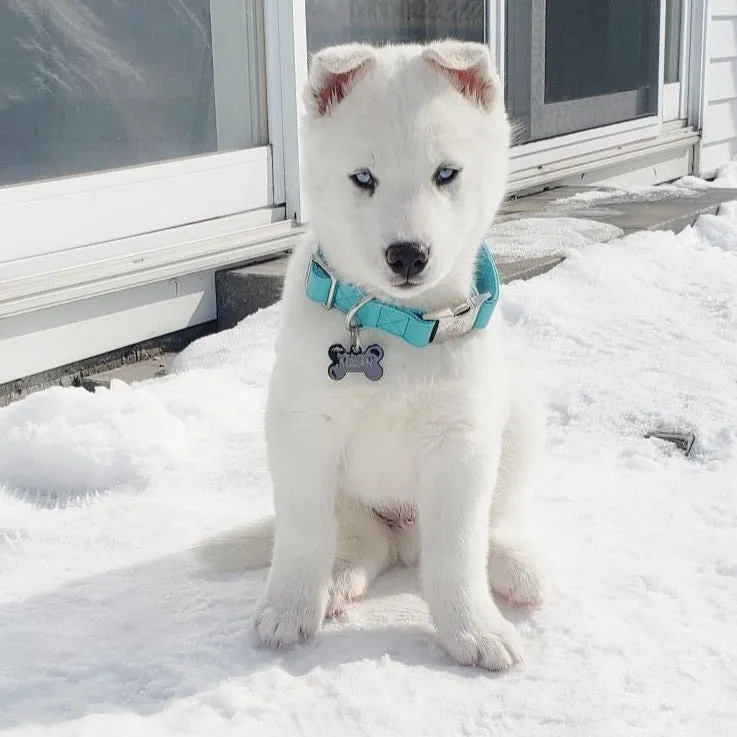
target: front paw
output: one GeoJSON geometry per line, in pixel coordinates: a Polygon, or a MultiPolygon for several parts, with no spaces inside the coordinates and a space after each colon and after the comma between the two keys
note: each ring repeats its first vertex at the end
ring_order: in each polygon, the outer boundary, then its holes
{"type": "Polygon", "coordinates": [[[495,671],[506,670],[523,661],[523,648],[521,640],[514,626],[493,608],[478,617],[459,617],[457,621],[439,631],[440,641],[449,654],[459,663],[466,666],[476,666],[495,671]]]}
{"type": "Polygon", "coordinates": [[[259,606],[254,622],[255,629],[260,640],[268,647],[277,648],[289,647],[313,637],[320,627],[323,617],[324,607],[314,602],[297,600],[291,601],[273,601],[266,599],[259,606]]]}

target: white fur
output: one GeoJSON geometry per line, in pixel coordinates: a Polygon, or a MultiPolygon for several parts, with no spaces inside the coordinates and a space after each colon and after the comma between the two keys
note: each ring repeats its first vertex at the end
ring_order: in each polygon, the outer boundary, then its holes
{"type": "Polygon", "coordinates": [[[355,45],[328,49],[315,56],[307,98],[309,111],[303,125],[303,163],[313,235],[293,252],[285,283],[275,369],[270,383],[266,419],[269,467],[273,481],[276,518],[272,565],[254,625],[263,643],[286,647],[316,633],[325,616],[339,613],[391,565],[420,563],[423,588],[441,643],[458,662],[500,671],[522,659],[522,646],[513,625],[503,617],[490,592],[490,586],[515,603],[538,605],[542,596],[540,580],[523,524],[526,508],[523,491],[534,450],[541,438],[539,412],[503,353],[501,319],[495,315],[487,329],[420,350],[379,331],[364,331],[362,341],[384,346],[384,379],[374,383],[351,373],[340,382],[328,379],[328,346],[347,340],[343,314],[309,302],[304,289],[305,270],[318,242],[335,273],[379,298],[429,310],[460,304],[471,292],[477,249],[504,195],[510,131],[502,104],[502,90],[484,46],[447,41],[429,46],[391,46],[380,49],[355,45]],[[400,290],[383,256],[388,244],[401,240],[420,241],[430,247],[430,259],[419,286],[400,290]],[[419,512],[419,529],[391,529],[371,510],[411,503],[419,512]],[[454,83],[453,71],[461,69],[477,74],[490,95],[464,95],[454,83]],[[380,183],[372,196],[354,186],[348,175],[361,168],[370,169],[380,183]],[[433,172],[446,163],[462,169],[456,180],[444,190],[434,185],[433,172]],[[327,84],[336,88],[325,110],[317,103],[327,84]]]}

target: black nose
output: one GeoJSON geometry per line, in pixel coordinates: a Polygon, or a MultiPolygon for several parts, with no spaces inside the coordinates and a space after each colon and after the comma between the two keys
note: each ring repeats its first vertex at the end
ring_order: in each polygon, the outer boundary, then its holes
{"type": "Polygon", "coordinates": [[[391,244],[386,250],[385,255],[388,264],[394,273],[408,279],[422,272],[428,262],[429,254],[429,250],[425,245],[414,242],[399,242],[391,244]]]}

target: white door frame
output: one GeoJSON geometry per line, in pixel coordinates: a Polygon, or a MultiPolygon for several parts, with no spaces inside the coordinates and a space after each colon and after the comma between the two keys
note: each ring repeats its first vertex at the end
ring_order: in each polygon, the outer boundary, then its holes
{"type": "MultiPolygon", "coordinates": [[[[662,141],[674,146],[692,146],[693,135],[684,130],[682,135],[664,128],[664,101],[673,112],[673,97],[677,92],[678,117],[684,118],[694,103],[694,89],[698,90],[690,78],[695,66],[689,62],[701,53],[693,50],[698,45],[704,24],[698,20],[703,11],[698,9],[709,0],[685,0],[683,30],[684,34],[681,55],[681,84],[670,91],[672,101],[668,102],[668,87],[664,83],[664,48],[663,44],[666,0],[661,0],[661,42],[659,66],[659,109],[657,115],[591,129],[512,147],[512,176],[537,171],[541,172],[541,179],[554,177],[558,169],[571,169],[579,158],[610,152],[614,160],[621,147],[644,146],[648,145],[659,146],[662,141]]],[[[492,44],[501,78],[505,79],[506,36],[505,31],[505,0],[488,0],[488,38],[492,44]]],[[[690,114],[688,123],[695,124],[695,117],[690,114]]]]}
{"type": "MultiPolygon", "coordinates": [[[[267,76],[270,92],[276,79],[280,88],[279,96],[269,95],[269,121],[272,126],[281,125],[281,136],[272,136],[273,171],[284,173],[283,190],[276,176],[274,180],[275,203],[286,202],[286,216],[301,224],[308,220],[300,178],[300,154],[299,121],[303,112],[302,91],[307,81],[307,68],[305,0],[276,0],[266,3],[267,76]],[[271,109],[276,96],[278,104],[271,109]]],[[[691,61],[700,57],[703,40],[705,6],[709,0],[685,0],[681,54],[681,82],[676,86],[664,85],[664,49],[663,40],[666,0],[661,0],[661,43],[659,65],[659,109],[657,115],[596,128],[514,147],[512,151],[513,168],[546,166],[575,150],[578,155],[617,147],[623,144],[653,141],[654,146],[664,132],[663,123],[677,111],[677,118],[688,117],[691,124],[697,124],[694,114],[703,84],[695,85],[692,79],[695,69],[702,66],[691,61]]],[[[505,0],[487,0],[487,39],[492,48],[501,80],[505,79],[505,0]]],[[[689,136],[683,135],[686,146],[689,136]]]]}
{"type": "MultiPolygon", "coordinates": [[[[653,138],[659,134],[662,121],[660,109],[662,105],[664,82],[664,51],[663,44],[665,25],[665,12],[666,0],[660,0],[661,12],[658,76],[658,94],[659,108],[657,114],[643,118],[600,126],[568,134],[564,134],[540,141],[520,145],[514,148],[513,155],[522,156],[540,148],[555,147],[559,147],[558,142],[569,143],[577,143],[591,137],[592,131],[596,131],[593,136],[600,139],[602,133],[616,133],[637,129],[642,139],[653,138]]],[[[502,79],[505,80],[504,60],[506,56],[505,10],[506,0],[488,0],[488,10],[489,23],[488,36],[491,41],[497,44],[496,55],[502,79]],[[498,24],[495,28],[493,24],[498,24]]]]}
{"type": "Polygon", "coordinates": [[[269,9],[266,15],[267,67],[267,77],[271,76],[272,84],[278,84],[279,111],[270,117],[281,124],[281,151],[274,150],[275,162],[279,155],[284,163],[280,168],[284,173],[283,201],[286,206],[286,216],[298,223],[305,223],[307,218],[300,176],[300,122],[303,112],[302,92],[306,84],[308,73],[305,0],[265,0],[269,9]]]}
{"type": "Polygon", "coordinates": [[[688,27],[688,36],[685,44],[688,49],[688,66],[683,78],[684,87],[688,87],[688,92],[685,96],[685,108],[689,124],[698,129],[702,129],[706,90],[706,75],[708,66],[707,43],[707,33],[709,22],[709,0],[691,0],[688,4],[690,16],[688,27]]]}
{"type": "Polygon", "coordinates": [[[506,69],[505,71],[506,23],[506,4],[505,0],[487,0],[486,8],[487,22],[486,37],[487,35],[487,43],[491,48],[492,56],[495,62],[498,75],[504,85],[506,69]]]}
{"type": "Polygon", "coordinates": [[[692,56],[693,36],[695,30],[694,25],[699,23],[698,13],[694,13],[692,0],[683,0],[681,18],[681,31],[679,69],[679,82],[664,84],[662,104],[661,108],[663,121],[666,122],[680,119],[687,119],[689,106],[689,95],[691,91],[690,78],[690,68],[692,56]]]}

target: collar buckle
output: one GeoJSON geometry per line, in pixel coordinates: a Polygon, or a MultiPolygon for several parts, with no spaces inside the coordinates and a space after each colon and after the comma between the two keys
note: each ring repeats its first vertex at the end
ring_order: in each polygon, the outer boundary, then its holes
{"type": "Polygon", "coordinates": [[[326,301],[321,305],[327,310],[331,310],[333,306],[338,285],[338,281],[335,277],[332,272],[318,253],[312,255],[305,276],[305,288],[307,288],[313,267],[313,265],[317,265],[325,274],[330,280],[329,292],[326,301]]]}
{"type": "Polygon", "coordinates": [[[436,326],[430,339],[430,343],[441,343],[453,338],[459,337],[468,333],[473,329],[480,309],[485,302],[491,298],[491,293],[484,292],[480,294],[474,295],[456,307],[442,309],[421,315],[425,320],[436,321],[436,326]]]}

